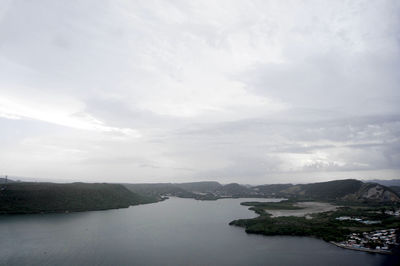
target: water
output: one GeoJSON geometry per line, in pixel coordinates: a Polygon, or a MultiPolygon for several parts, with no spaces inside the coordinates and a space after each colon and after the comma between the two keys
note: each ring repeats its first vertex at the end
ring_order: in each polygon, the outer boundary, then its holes
{"type": "Polygon", "coordinates": [[[160,203],[130,207],[126,209],[64,214],[0,216],[0,265],[7,265],[364,265],[397,265],[392,256],[366,253],[342,249],[320,240],[304,237],[268,237],[256,235],[249,235],[241,228],[229,226],[228,223],[234,219],[255,217],[255,214],[239,204],[247,199],[226,199],[215,201],[198,201],[190,199],[173,198],[160,203]]]}

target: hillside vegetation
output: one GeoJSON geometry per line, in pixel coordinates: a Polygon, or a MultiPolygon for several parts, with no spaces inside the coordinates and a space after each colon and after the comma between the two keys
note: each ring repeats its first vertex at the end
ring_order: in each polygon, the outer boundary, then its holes
{"type": "Polygon", "coordinates": [[[55,212],[101,210],[119,208],[126,208],[133,205],[155,202],[156,199],[139,195],[130,191],[123,186],[118,184],[99,184],[77,183],[66,184],[44,183],[27,183],[23,182],[19,183],[1,184],[0,197],[0,214],[27,213],[55,212]]]}
{"type": "Polygon", "coordinates": [[[236,198],[241,197],[250,197],[263,196],[252,189],[236,183],[232,183],[224,185],[214,181],[206,181],[204,182],[178,183],[155,183],[133,184],[124,184],[128,189],[136,193],[161,198],[165,196],[172,196],[184,198],[191,198],[199,200],[215,200],[226,197],[232,197],[236,198]]]}
{"type": "Polygon", "coordinates": [[[386,214],[382,210],[393,209],[393,205],[382,207],[365,207],[367,206],[339,207],[337,210],[310,214],[306,217],[286,216],[274,217],[266,211],[275,209],[286,210],[293,210],[298,208],[293,201],[283,201],[281,202],[247,202],[241,204],[247,206],[252,206],[250,209],[261,215],[255,218],[234,220],[228,224],[243,227],[244,227],[247,233],[269,235],[311,236],[321,238],[327,241],[341,241],[345,239],[348,234],[361,232],[400,227],[400,218],[386,214]],[[356,217],[368,220],[376,220],[381,221],[377,224],[367,224],[351,220],[339,220],[335,218],[343,216],[356,217]]]}
{"type": "Polygon", "coordinates": [[[362,181],[352,179],[340,180],[306,184],[290,185],[292,184],[274,185],[264,185],[253,188],[265,196],[274,197],[282,197],[300,200],[318,200],[344,202],[363,202],[367,203],[390,202],[400,202],[400,197],[391,189],[382,185],[374,183],[363,183],[362,181]]]}
{"type": "Polygon", "coordinates": [[[79,183],[65,184],[21,182],[9,182],[0,184],[0,213],[30,213],[99,210],[127,207],[133,205],[160,201],[169,196],[202,200],[215,200],[228,197],[239,198],[281,197],[293,200],[306,200],[333,201],[343,205],[354,204],[377,204],[396,203],[400,202],[400,196],[392,189],[376,183],[364,183],[357,180],[350,179],[334,181],[295,185],[289,184],[278,184],[249,187],[234,183],[223,185],[215,181],[182,183],[134,184],[99,184],[79,183]]]}
{"type": "Polygon", "coordinates": [[[215,200],[221,198],[230,197],[235,198],[278,197],[299,200],[312,200],[341,202],[368,203],[400,202],[400,196],[393,190],[380,184],[372,183],[365,183],[361,181],[352,179],[339,180],[306,184],[278,184],[264,185],[249,187],[234,183],[223,185],[217,182],[168,183],[142,184],[123,184],[130,190],[136,193],[161,198],[164,196],[174,196],[184,198],[192,198],[200,200],[215,200]]]}
{"type": "Polygon", "coordinates": [[[400,186],[390,186],[389,188],[395,192],[399,195],[400,195],[400,186]]]}

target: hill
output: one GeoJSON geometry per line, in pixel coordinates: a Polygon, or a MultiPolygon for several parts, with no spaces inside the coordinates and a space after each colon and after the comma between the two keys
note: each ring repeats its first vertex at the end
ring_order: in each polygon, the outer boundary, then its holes
{"type": "Polygon", "coordinates": [[[172,196],[202,200],[214,200],[229,197],[281,197],[296,200],[310,200],[333,201],[343,204],[350,203],[400,203],[400,198],[398,194],[399,187],[390,188],[374,183],[366,183],[351,179],[305,184],[277,184],[248,187],[235,183],[223,185],[217,182],[169,183],[145,184],[110,184],[98,183],[94,184],[84,183],[59,184],[53,183],[12,182],[0,184],[0,214],[11,213],[31,213],[100,210],[118,208],[125,208],[132,205],[156,202],[164,199],[164,196],[172,196]]]}
{"type": "Polygon", "coordinates": [[[345,198],[347,200],[366,201],[391,202],[400,202],[400,198],[395,191],[392,190],[392,189],[379,184],[373,183],[364,183],[360,189],[355,193],[347,195],[345,198]]]}
{"type": "Polygon", "coordinates": [[[67,184],[45,183],[34,183],[23,182],[19,183],[12,183],[1,186],[0,195],[0,214],[25,213],[29,213],[78,211],[101,210],[119,208],[126,208],[132,205],[142,204],[156,201],[154,198],[144,197],[130,191],[123,186],[118,184],[103,184],[75,183],[67,184]]]}
{"type": "Polygon", "coordinates": [[[264,195],[271,197],[273,197],[279,194],[281,194],[281,191],[283,191],[293,186],[292,184],[271,184],[269,185],[260,185],[252,188],[254,189],[254,190],[259,192],[264,195]]]}
{"type": "Polygon", "coordinates": [[[374,183],[365,183],[361,181],[352,179],[338,180],[306,184],[278,184],[264,185],[249,187],[234,183],[222,185],[217,182],[168,183],[146,184],[124,184],[127,188],[136,193],[149,196],[161,198],[164,196],[174,196],[184,198],[192,198],[202,200],[215,200],[220,198],[233,197],[280,197],[298,200],[315,200],[330,201],[379,203],[380,202],[400,202],[400,198],[395,191],[385,186],[374,183]]]}
{"type": "Polygon", "coordinates": [[[8,178],[0,178],[0,184],[11,183],[17,182],[13,180],[8,178]]]}
{"type": "Polygon", "coordinates": [[[212,192],[217,190],[221,188],[222,186],[221,184],[215,181],[203,181],[201,182],[179,183],[172,184],[174,185],[185,190],[193,192],[198,192],[203,193],[212,192]]]}
{"type": "Polygon", "coordinates": [[[372,180],[366,180],[363,182],[370,183],[376,183],[386,186],[390,187],[391,186],[400,186],[400,179],[384,180],[374,179],[372,180]]]}
{"type": "Polygon", "coordinates": [[[219,192],[221,195],[235,197],[248,197],[256,193],[252,189],[236,183],[232,183],[223,186],[216,192],[219,192]]]}
{"type": "Polygon", "coordinates": [[[389,188],[395,192],[398,193],[396,194],[400,196],[400,186],[390,186],[389,188]]]}
{"type": "Polygon", "coordinates": [[[374,183],[363,183],[362,181],[351,179],[339,180],[324,182],[305,184],[291,185],[293,184],[271,185],[266,185],[258,186],[254,188],[265,196],[274,197],[283,197],[304,200],[317,200],[340,201],[369,202],[400,202],[400,197],[391,189],[382,185],[374,183]]]}
{"type": "Polygon", "coordinates": [[[164,196],[174,196],[184,198],[194,198],[195,194],[180,187],[174,184],[168,183],[141,183],[139,184],[123,184],[127,189],[133,192],[138,194],[143,195],[150,197],[155,197],[160,199],[164,196]]]}
{"type": "Polygon", "coordinates": [[[203,182],[179,183],[158,183],[136,184],[124,184],[125,187],[134,192],[145,195],[162,198],[164,196],[172,196],[184,198],[192,198],[200,200],[215,200],[224,197],[253,197],[260,194],[250,188],[236,183],[224,185],[214,181],[207,181],[203,182]]]}
{"type": "Polygon", "coordinates": [[[333,199],[335,200],[340,199],[350,194],[358,192],[362,186],[363,183],[361,181],[350,179],[346,180],[338,180],[326,182],[322,182],[303,185],[301,187],[299,194],[307,197],[321,199],[327,199],[325,200],[333,199]]]}

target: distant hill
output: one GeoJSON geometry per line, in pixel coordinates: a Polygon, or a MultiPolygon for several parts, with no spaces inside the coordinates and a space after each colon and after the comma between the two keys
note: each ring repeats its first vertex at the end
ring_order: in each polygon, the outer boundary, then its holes
{"type": "Polygon", "coordinates": [[[345,203],[355,202],[360,203],[389,203],[400,202],[399,194],[400,186],[387,187],[376,183],[366,183],[352,179],[305,184],[275,184],[250,187],[235,183],[223,185],[217,182],[166,183],[148,184],[110,184],[98,183],[94,184],[82,183],[59,184],[55,183],[14,182],[0,183],[0,214],[11,213],[32,213],[98,210],[129,207],[133,205],[161,201],[166,196],[172,196],[184,198],[191,198],[201,200],[215,200],[228,197],[240,198],[249,197],[279,197],[297,200],[312,200],[333,201],[345,203]]]}
{"type": "Polygon", "coordinates": [[[293,199],[306,200],[341,201],[366,202],[400,202],[400,198],[395,191],[385,186],[374,183],[365,183],[361,181],[352,179],[339,180],[306,184],[300,184],[296,185],[290,184],[275,184],[250,187],[235,183],[222,185],[217,182],[168,183],[146,184],[124,184],[127,188],[136,193],[160,198],[163,196],[173,196],[185,198],[192,198],[202,200],[214,200],[226,197],[280,197],[293,199]]]}
{"type": "Polygon", "coordinates": [[[144,197],[130,191],[122,185],[116,184],[100,184],[78,183],[63,184],[49,183],[37,183],[22,182],[18,183],[12,183],[0,186],[0,213],[29,213],[54,212],[100,210],[119,208],[125,208],[134,205],[157,201],[149,197],[144,197]]]}
{"type": "Polygon", "coordinates": [[[223,186],[217,182],[211,181],[212,182],[207,181],[205,182],[177,183],[158,183],[126,184],[122,184],[131,191],[139,194],[144,195],[151,197],[156,197],[160,199],[166,196],[171,196],[185,198],[191,198],[201,200],[215,200],[220,197],[215,196],[213,192],[223,186]]]}
{"type": "Polygon", "coordinates": [[[180,183],[176,183],[172,185],[174,185],[185,190],[195,192],[201,192],[203,193],[212,192],[221,188],[222,186],[221,184],[215,181],[202,181],[204,182],[200,182],[180,183]]]}
{"type": "Polygon", "coordinates": [[[308,197],[312,197],[322,199],[339,199],[344,197],[349,194],[355,193],[360,190],[363,184],[360,180],[347,179],[349,180],[340,180],[325,182],[313,183],[309,184],[301,185],[301,189],[300,194],[304,195],[308,197]]]}
{"type": "Polygon", "coordinates": [[[123,184],[126,188],[133,192],[138,194],[143,195],[150,197],[156,197],[160,199],[161,199],[162,196],[166,196],[168,195],[185,198],[194,198],[195,194],[180,187],[174,184],[168,183],[140,183],[138,184],[123,184]]]}
{"type": "Polygon", "coordinates": [[[395,191],[392,190],[392,189],[382,185],[374,183],[363,183],[361,188],[356,192],[352,194],[347,195],[343,198],[346,200],[366,201],[385,202],[400,202],[400,198],[395,191]]]}
{"type": "Polygon", "coordinates": [[[0,184],[8,183],[12,183],[17,182],[13,180],[8,178],[7,179],[5,178],[0,178],[0,184]]]}
{"type": "Polygon", "coordinates": [[[339,180],[324,182],[305,184],[292,185],[292,184],[273,185],[269,185],[257,186],[256,188],[260,191],[264,192],[265,194],[278,195],[286,197],[293,197],[330,200],[331,199],[338,199],[343,197],[349,194],[357,192],[362,186],[363,182],[357,180],[349,179],[347,180],[339,180]]]}
{"type": "Polygon", "coordinates": [[[245,186],[236,183],[232,183],[220,187],[219,192],[227,196],[238,197],[244,197],[254,194],[254,190],[245,186]]]}
{"type": "Polygon", "coordinates": [[[371,183],[375,183],[390,187],[391,186],[400,186],[400,179],[384,180],[375,179],[371,180],[366,180],[363,182],[371,183]]]}
{"type": "Polygon", "coordinates": [[[395,192],[400,196],[400,186],[390,186],[389,188],[393,190],[395,192]]]}
{"type": "Polygon", "coordinates": [[[305,184],[291,185],[293,184],[269,185],[256,186],[254,189],[262,193],[266,196],[274,196],[301,199],[324,200],[346,201],[367,202],[400,202],[400,198],[394,191],[387,187],[376,183],[365,183],[361,181],[352,179],[345,180],[339,180],[324,182],[305,184]]]}
{"type": "Polygon", "coordinates": [[[293,184],[272,184],[268,185],[260,185],[252,188],[257,191],[258,191],[263,194],[272,197],[278,194],[280,194],[280,192],[289,188],[293,186],[293,184]]]}
{"type": "Polygon", "coordinates": [[[206,181],[204,182],[178,183],[158,183],[136,184],[124,184],[128,189],[134,192],[145,195],[161,197],[166,196],[172,196],[184,198],[192,198],[200,200],[215,200],[224,197],[251,197],[259,194],[252,189],[242,185],[235,183],[224,185],[214,181],[206,181]]]}

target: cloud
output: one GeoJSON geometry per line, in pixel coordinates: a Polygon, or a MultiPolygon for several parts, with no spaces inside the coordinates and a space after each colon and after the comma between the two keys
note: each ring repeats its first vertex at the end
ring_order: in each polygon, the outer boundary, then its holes
{"type": "Polygon", "coordinates": [[[134,137],[140,137],[139,131],[129,128],[121,128],[108,126],[91,115],[83,111],[78,111],[83,108],[80,103],[75,101],[68,101],[68,99],[62,98],[55,101],[43,99],[21,98],[14,100],[3,96],[0,100],[0,116],[4,118],[13,119],[34,119],[68,127],[85,130],[90,130],[123,135],[134,137]]]}
{"type": "Polygon", "coordinates": [[[214,178],[220,180],[248,183],[277,182],[291,180],[317,180],[333,176],[344,178],[346,174],[360,178],[369,173],[374,177],[396,177],[399,173],[399,91],[400,47],[398,42],[400,5],[397,1],[388,0],[376,2],[366,1],[172,1],[134,2],[105,0],[74,3],[45,0],[38,3],[22,1],[1,1],[0,10],[0,123],[3,148],[0,152],[2,171],[15,175],[92,180],[137,181],[183,181],[214,178]]]}
{"type": "Polygon", "coordinates": [[[259,180],[281,173],[290,173],[294,176],[301,172],[309,173],[310,177],[318,175],[322,172],[349,172],[373,170],[398,169],[400,165],[396,160],[400,154],[398,149],[399,143],[400,117],[396,116],[382,116],[347,117],[342,119],[304,120],[297,121],[296,117],[288,118],[284,121],[275,118],[237,121],[223,124],[211,125],[201,128],[195,128],[184,129],[176,135],[186,148],[189,147],[196,147],[196,143],[203,143],[202,149],[216,149],[218,153],[227,158],[228,162],[224,167],[207,170],[203,174],[200,170],[199,176],[217,176],[246,179],[250,180],[255,179],[259,180]]]}

